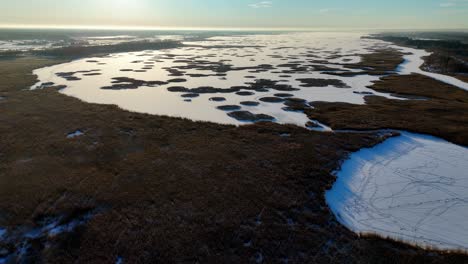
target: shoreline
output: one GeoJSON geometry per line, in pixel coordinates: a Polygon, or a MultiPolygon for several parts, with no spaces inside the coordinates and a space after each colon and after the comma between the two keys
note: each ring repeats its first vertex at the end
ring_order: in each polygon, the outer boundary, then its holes
{"type": "Polygon", "coordinates": [[[426,56],[422,57],[422,62],[418,70],[427,72],[429,74],[450,76],[457,79],[462,82],[468,82],[468,69],[466,60],[468,55],[467,55],[466,50],[468,47],[468,43],[454,40],[447,40],[443,39],[437,40],[414,39],[406,36],[399,36],[399,34],[393,34],[379,33],[368,36],[372,39],[377,39],[389,42],[395,45],[407,48],[425,50],[430,52],[426,56]],[[457,68],[463,72],[457,72],[453,70],[457,68]],[[461,51],[465,54],[457,54],[461,51]]]}

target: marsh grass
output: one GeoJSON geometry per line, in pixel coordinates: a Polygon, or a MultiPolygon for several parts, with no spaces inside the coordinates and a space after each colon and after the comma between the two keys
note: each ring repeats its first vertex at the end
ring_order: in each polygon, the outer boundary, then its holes
{"type": "Polygon", "coordinates": [[[39,260],[50,263],[114,263],[118,257],[129,263],[165,262],[242,263],[252,262],[260,256],[268,263],[286,260],[296,263],[466,263],[467,256],[431,252],[379,238],[360,238],[339,224],[325,204],[324,193],[335,182],[332,173],[349,154],[364,147],[371,147],[385,139],[374,133],[317,133],[298,127],[266,123],[237,127],[128,112],[111,105],[89,104],[61,94],[54,88],[32,91],[26,90],[36,81],[32,69],[63,62],[55,58],[30,57],[0,61],[0,96],[5,96],[0,105],[0,226],[7,228],[9,240],[0,243],[10,253],[20,246],[14,235],[15,228],[41,225],[40,219],[62,215],[72,215],[83,210],[97,212],[83,227],[55,238],[44,237],[34,242],[38,249],[25,256],[28,261],[39,260]],[[85,135],[67,140],[67,134],[77,130],[83,131],[85,135]]]}

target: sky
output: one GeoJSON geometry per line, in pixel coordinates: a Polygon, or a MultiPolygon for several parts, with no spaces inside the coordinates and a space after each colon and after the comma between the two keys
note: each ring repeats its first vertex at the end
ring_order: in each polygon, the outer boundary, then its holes
{"type": "Polygon", "coordinates": [[[401,29],[468,29],[468,0],[273,0],[269,1],[255,0],[0,0],[0,27],[71,27],[100,27],[104,28],[115,27],[140,27],[157,28],[164,27],[201,28],[330,28],[401,29]]]}

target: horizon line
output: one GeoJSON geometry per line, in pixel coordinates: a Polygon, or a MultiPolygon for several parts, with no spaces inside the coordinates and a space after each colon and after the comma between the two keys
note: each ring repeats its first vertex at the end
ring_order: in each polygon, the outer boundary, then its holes
{"type": "Polygon", "coordinates": [[[168,26],[123,26],[101,25],[41,25],[19,24],[0,24],[0,29],[66,29],[89,30],[125,30],[148,31],[161,31],[165,30],[180,31],[360,31],[390,31],[394,30],[409,31],[431,31],[435,30],[442,31],[468,31],[468,28],[377,28],[355,27],[190,27],[168,26]]]}

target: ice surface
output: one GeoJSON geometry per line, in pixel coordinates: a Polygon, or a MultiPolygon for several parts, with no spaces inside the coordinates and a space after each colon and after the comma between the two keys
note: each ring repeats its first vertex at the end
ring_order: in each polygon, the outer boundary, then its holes
{"type": "Polygon", "coordinates": [[[392,138],[371,149],[364,149],[351,155],[350,159],[344,163],[341,170],[337,175],[338,179],[331,190],[327,192],[326,197],[327,203],[340,222],[355,232],[363,234],[376,234],[425,247],[436,248],[444,250],[468,250],[468,148],[463,147],[429,136],[403,132],[400,137],[392,138]]]}
{"type": "Polygon", "coordinates": [[[164,40],[170,40],[179,41],[184,39],[184,36],[176,35],[160,35],[144,37],[140,36],[121,35],[117,36],[95,36],[89,37],[83,36],[67,37],[63,37],[63,39],[57,39],[53,40],[49,39],[37,39],[15,40],[0,40],[0,51],[21,51],[42,50],[54,48],[59,48],[73,46],[91,46],[114,45],[127,42],[139,42],[141,41],[156,42],[164,40]]]}
{"type": "Polygon", "coordinates": [[[0,40],[0,51],[16,51],[23,50],[21,51],[29,50],[33,50],[44,49],[53,48],[55,43],[56,45],[58,42],[43,40],[37,40],[31,39],[33,40],[10,40],[8,41],[0,40]]]}
{"type": "Polygon", "coordinates": [[[416,73],[424,75],[437,80],[460,88],[468,91],[468,83],[462,81],[456,78],[449,76],[441,74],[428,72],[423,70],[420,68],[424,63],[424,57],[431,55],[431,53],[424,50],[420,50],[411,48],[407,48],[395,47],[402,51],[410,54],[404,56],[405,62],[399,66],[398,71],[401,74],[409,74],[416,73]]]}
{"type": "Polygon", "coordinates": [[[60,92],[92,103],[115,104],[124,109],[138,112],[188,118],[196,120],[238,125],[244,123],[228,116],[226,112],[220,111],[216,106],[225,105],[238,105],[244,101],[254,101],[259,102],[259,106],[242,106],[242,110],[249,111],[255,114],[266,114],[274,117],[278,123],[288,123],[303,126],[309,121],[305,114],[298,112],[285,111],[283,103],[268,103],[259,101],[259,98],[271,96],[281,91],[270,90],[242,96],[235,93],[202,94],[196,98],[182,98],[180,93],[170,92],[166,88],[173,86],[182,86],[190,89],[206,86],[225,89],[235,86],[242,86],[259,79],[277,80],[281,84],[289,85],[300,90],[287,92],[298,98],[304,99],[308,102],[313,101],[343,102],[363,104],[365,95],[360,92],[368,92],[389,98],[398,99],[390,95],[377,92],[366,87],[378,80],[379,76],[360,75],[352,77],[334,76],[326,74],[327,70],[318,68],[326,66],[338,71],[360,71],[356,69],[346,69],[345,64],[360,62],[359,54],[371,53],[373,48],[385,47],[390,44],[381,41],[361,38],[362,34],[352,33],[293,33],[281,35],[255,35],[216,37],[205,41],[189,43],[197,46],[164,50],[114,54],[104,57],[83,59],[34,71],[41,81],[32,88],[41,88],[43,83],[51,82],[68,87],[60,92]],[[225,76],[215,76],[213,71],[208,69],[184,69],[184,76],[174,77],[165,69],[188,66],[187,61],[199,61],[213,63],[222,62],[233,67],[255,67],[264,64],[272,65],[273,69],[258,71],[250,69],[226,71],[225,76]],[[115,77],[128,77],[144,81],[168,81],[175,78],[182,78],[187,80],[181,83],[171,83],[154,87],[142,86],[137,89],[117,90],[104,90],[100,87],[109,86],[115,77]],[[338,88],[333,86],[317,87],[301,87],[300,78],[332,79],[341,81],[351,88],[338,88]],[[76,73],[73,80],[67,80],[55,74],[63,72],[90,71],[95,70],[96,75],[90,77],[88,73],[76,73]],[[291,69],[280,65],[295,63],[308,69],[302,72],[284,73],[280,71],[291,69]],[[217,102],[208,100],[215,96],[225,97],[225,102],[217,102]],[[191,77],[190,74],[201,74],[210,76],[191,77]]]}

